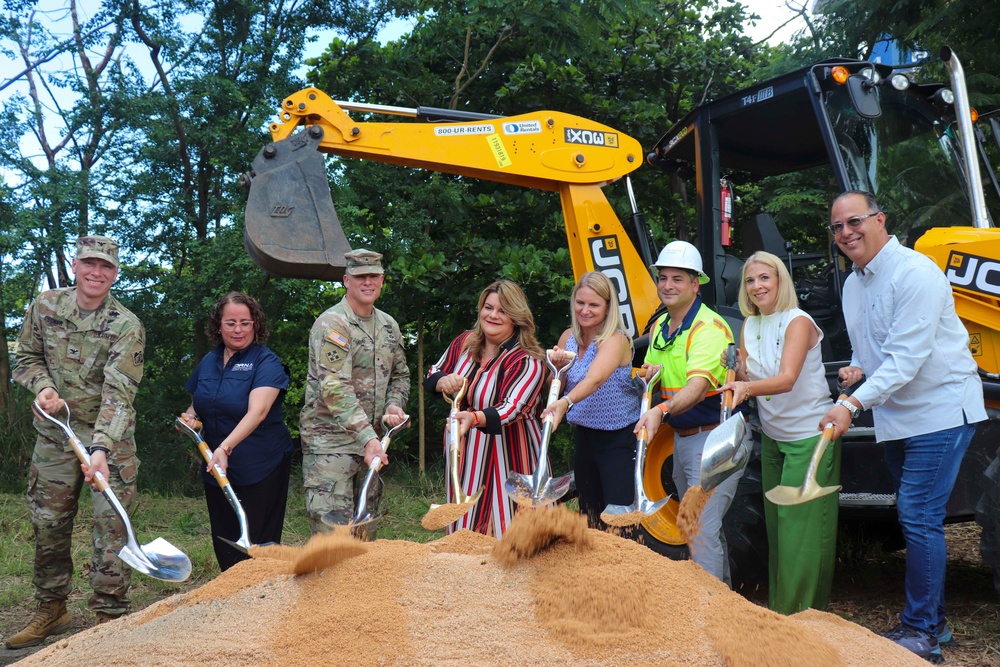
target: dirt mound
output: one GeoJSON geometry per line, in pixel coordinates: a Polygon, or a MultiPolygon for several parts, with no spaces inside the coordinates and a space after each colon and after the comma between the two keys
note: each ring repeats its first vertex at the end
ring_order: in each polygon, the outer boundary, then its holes
{"type": "Polygon", "coordinates": [[[241,563],[197,590],[165,600],[136,614],[87,630],[50,646],[18,664],[55,666],[260,665],[275,667],[323,664],[399,666],[624,666],[629,665],[775,667],[921,666],[925,662],[861,627],[818,611],[783,617],[746,601],[690,561],[672,562],[635,543],[581,527],[576,517],[559,510],[521,513],[499,546],[494,539],[464,530],[427,545],[383,540],[365,544],[365,551],[315,572],[295,576],[289,567],[301,554],[281,549],[241,563]]]}

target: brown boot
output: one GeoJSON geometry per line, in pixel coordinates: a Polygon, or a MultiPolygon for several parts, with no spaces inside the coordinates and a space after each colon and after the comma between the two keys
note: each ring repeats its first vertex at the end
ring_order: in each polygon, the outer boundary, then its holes
{"type": "Polygon", "coordinates": [[[113,615],[99,610],[96,614],[96,625],[103,624],[115,620],[121,616],[117,615],[113,615]]]}
{"type": "Polygon", "coordinates": [[[17,649],[34,646],[42,643],[48,636],[62,632],[69,628],[71,624],[70,616],[67,611],[65,600],[50,600],[41,602],[33,618],[23,630],[5,641],[6,649],[17,649]]]}

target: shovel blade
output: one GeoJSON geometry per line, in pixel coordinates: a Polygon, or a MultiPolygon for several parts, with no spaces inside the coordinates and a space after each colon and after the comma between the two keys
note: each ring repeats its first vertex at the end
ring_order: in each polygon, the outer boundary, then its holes
{"type": "Polygon", "coordinates": [[[218,537],[218,539],[232,547],[238,551],[246,555],[249,555],[249,548],[254,545],[250,543],[249,539],[241,536],[242,537],[235,541],[222,537],[218,537]]]}
{"type": "Polygon", "coordinates": [[[190,575],[192,567],[191,561],[184,553],[162,538],[157,538],[149,543],[137,549],[126,544],[118,553],[119,557],[132,568],[150,577],[169,582],[181,582],[186,580],[190,575]]]}
{"type": "Polygon", "coordinates": [[[840,485],[823,487],[822,486],[814,485],[809,488],[798,487],[782,485],[774,487],[765,493],[765,497],[771,502],[776,505],[787,506],[803,504],[839,491],[842,487],[840,485]]]}
{"type": "Polygon", "coordinates": [[[567,494],[575,478],[573,474],[568,474],[554,479],[550,478],[542,480],[536,491],[532,476],[520,473],[512,472],[505,483],[505,491],[518,505],[535,508],[554,503],[567,494]]]}
{"type": "Polygon", "coordinates": [[[707,492],[713,489],[730,477],[744,469],[750,457],[750,448],[746,442],[746,421],[741,413],[732,416],[709,433],[703,451],[700,472],[700,484],[703,490],[707,492]]]}
{"type": "Polygon", "coordinates": [[[330,527],[346,527],[351,525],[353,520],[353,511],[345,509],[339,510],[332,510],[321,517],[321,521],[326,525],[330,527]]]}

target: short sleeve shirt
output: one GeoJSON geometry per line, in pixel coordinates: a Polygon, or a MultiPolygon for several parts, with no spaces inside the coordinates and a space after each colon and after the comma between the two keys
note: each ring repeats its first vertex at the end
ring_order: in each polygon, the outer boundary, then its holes
{"type": "MultiPolygon", "coordinates": [[[[276,354],[265,346],[253,344],[233,354],[224,369],[222,365],[224,347],[220,345],[206,355],[197,366],[186,384],[187,391],[192,394],[194,407],[203,424],[205,440],[213,450],[227,437],[248,412],[250,391],[260,387],[273,387],[281,390],[262,423],[233,450],[226,474],[234,485],[247,485],[257,483],[269,475],[285,456],[291,453],[293,448],[290,434],[283,420],[281,404],[290,379],[288,373],[276,354]]],[[[207,483],[215,483],[202,464],[202,476],[207,483]]]]}
{"type": "Polygon", "coordinates": [[[677,416],[671,415],[668,421],[673,428],[690,428],[718,423],[721,410],[721,395],[718,389],[724,383],[726,371],[721,362],[721,356],[728,344],[734,342],[732,331],[723,318],[701,302],[698,298],[676,334],[668,340],[665,330],[669,323],[669,314],[665,314],[655,322],[651,335],[651,342],[645,357],[645,363],[662,366],[660,381],[662,401],[669,399],[682,389],[692,377],[705,377],[709,382],[710,389],[705,399],[687,411],[677,416]]]}

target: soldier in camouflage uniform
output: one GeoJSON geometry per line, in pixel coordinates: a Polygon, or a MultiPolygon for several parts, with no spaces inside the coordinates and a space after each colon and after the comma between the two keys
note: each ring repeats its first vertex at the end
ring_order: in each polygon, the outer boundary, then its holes
{"type": "MultiPolygon", "coordinates": [[[[99,471],[109,482],[125,509],[135,499],[138,462],[134,438],[135,416],[132,403],[143,372],[144,330],[139,320],[109,293],[118,273],[118,244],[105,236],[87,236],[77,239],[77,254],[72,264],[77,286],[43,292],[28,309],[16,347],[14,379],[32,392],[41,408],[56,417],[64,402],[71,410],[71,426],[91,455],[91,467],[81,465],[59,427],[36,417],[33,424],[38,434],[32,458],[27,494],[36,541],[33,581],[40,607],[26,629],[6,640],[7,649],[38,645],[48,636],[66,629],[71,621],[65,603],[72,586],[71,539],[80,491],[99,471]]],[[[127,612],[130,571],[116,555],[126,539],[123,523],[100,491],[91,492],[94,506],[93,555],[89,576],[93,591],[88,604],[100,623],[127,612]]]]}
{"type": "MultiPolygon", "coordinates": [[[[309,364],[304,407],[300,416],[306,508],[313,533],[330,531],[320,518],[332,510],[354,511],[361,485],[371,461],[377,456],[387,463],[388,459],[379,442],[384,414],[389,427],[402,423],[410,384],[399,327],[394,319],[373,306],[383,287],[384,277],[380,254],[367,250],[356,250],[346,254],[347,266],[344,282],[346,297],[321,315],[312,326],[309,344],[309,364]]],[[[381,482],[370,484],[367,507],[374,515],[381,497],[381,482]]]]}

